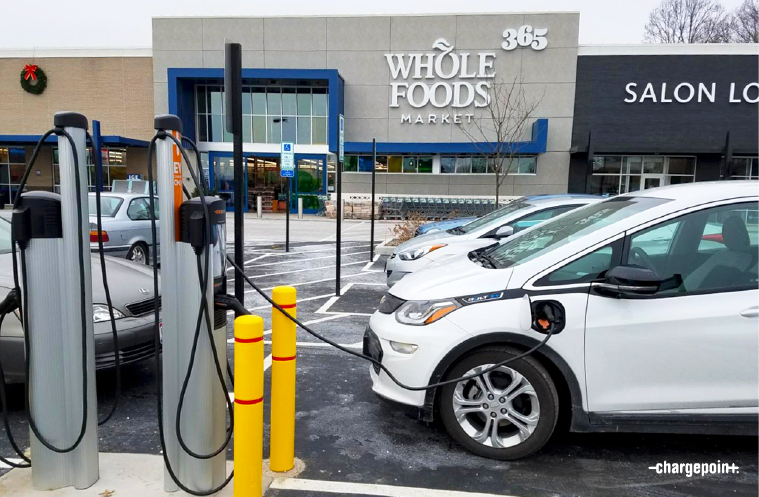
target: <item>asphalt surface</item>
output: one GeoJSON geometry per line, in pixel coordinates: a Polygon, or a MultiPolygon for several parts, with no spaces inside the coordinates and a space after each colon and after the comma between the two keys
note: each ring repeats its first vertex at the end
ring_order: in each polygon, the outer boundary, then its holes
{"type": "MultiPolygon", "coordinates": [[[[439,424],[428,425],[414,419],[401,408],[384,403],[372,393],[367,362],[318,344],[315,338],[298,329],[296,455],[307,463],[303,479],[525,496],[570,495],[597,496],[658,496],[757,495],[757,437],[738,437],[638,434],[570,434],[559,431],[539,453],[525,460],[510,462],[494,461],[473,456],[456,445],[439,424]],[[736,463],[738,473],[706,476],[660,475],[648,468],[660,462],[718,462],[736,463]]],[[[328,240],[321,242],[294,242],[288,255],[281,243],[246,243],[246,273],[269,293],[274,285],[293,284],[298,292],[297,316],[334,341],[360,349],[363,332],[384,290],[383,257],[369,265],[368,242],[348,240],[342,250],[342,297],[334,302],[335,282],[334,242],[328,240]]],[[[160,454],[156,418],[156,398],[152,360],[124,367],[121,404],[113,419],[99,430],[100,451],[160,454]]],[[[28,447],[28,432],[23,414],[23,389],[16,385],[8,388],[11,426],[22,446],[28,447]]],[[[113,401],[113,372],[98,373],[99,412],[103,417],[113,401]]],[[[269,330],[271,311],[264,299],[248,289],[244,305],[263,317],[269,330]]],[[[354,494],[270,489],[267,496],[290,497],[354,494]]],[[[264,457],[268,457],[269,409],[268,391],[265,398],[264,457]]],[[[12,455],[3,433],[0,437],[0,456],[12,455]]],[[[228,343],[228,355],[233,361],[233,344],[228,343]]]]}

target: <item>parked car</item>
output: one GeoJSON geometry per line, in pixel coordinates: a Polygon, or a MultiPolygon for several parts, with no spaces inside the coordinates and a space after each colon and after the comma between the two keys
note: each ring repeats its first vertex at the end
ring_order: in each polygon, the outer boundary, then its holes
{"type": "Polygon", "coordinates": [[[396,247],[386,263],[387,286],[393,286],[406,275],[439,261],[496,243],[500,240],[525,229],[581,206],[602,200],[600,196],[584,195],[545,195],[519,198],[488,214],[476,219],[465,225],[452,228],[446,231],[433,233],[416,237],[396,247]]]}
{"type": "MultiPolygon", "coordinates": [[[[152,357],[155,351],[153,330],[154,325],[153,275],[150,267],[119,258],[106,257],[110,291],[116,322],[122,365],[152,357]]],[[[115,359],[111,323],[101,278],[100,258],[92,253],[92,283],[96,370],[106,369],[115,366],[115,359]]],[[[0,331],[0,358],[7,383],[25,382],[24,367],[24,342],[22,326],[17,312],[5,316],[0,331]]],[[[11,223],[5,218],[0,216],[0,299],[4,298],[14,286],[10,237],[11,223]]]]}
{"type": "Polygon", "coordinates": [[[759,239],[757,182],[725,181],[664,187],[622,195],[587,206],[530,229],[490,250],[470,253],[429,267],[404,278],[385,295],[366,332],[363,348],[406,385],[419,386],[474,374],[524,352],[544,340],[549,323],[555,330],[546,344],[531,354],[478,377],[426,391],[410,391],[397,386],[377,366],[369,368],[374,391],[382,397],[418,409],[422,420],[439,416],[451,436],[467,450],[484,457],[507,460],[528,456],[541,448],[550,438],[560,417],[565,416],[572,432],[663,432],[756,435],[759,410],[758,358],[759,274],[757,267],[759,239]]]}
{"type": "Polygon", "coordinates": [[[458,217],[444,220],[425,223],[418,227],[415,232],[415,236],[417,236],[444,231],[464,225],[477,219],[477,217],[458,217]]]}
{"type": "MultiPolygon", "coordinates": [[[[149,195],[141,194],[115,193],[101,193],[101,208],[104,249],[109,255],[125,258],[143,264],[151,264],[150,251],[152,246],[149,195]]],[[[98,242],[96,212],[96,198],[94,193],[89,193],[90,234],[91,250],[96,251],[98,247],[98,242]]],[[[156,219],[159,219],[158,206],[156,201],[156,219]]]]}

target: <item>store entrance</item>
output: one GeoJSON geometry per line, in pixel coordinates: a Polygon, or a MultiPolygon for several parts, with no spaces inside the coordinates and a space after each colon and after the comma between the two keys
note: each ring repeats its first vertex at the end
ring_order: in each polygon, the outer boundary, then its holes
{"type": "MultiPolygon", "coordinates": [[[[244,157],[245,170],[244,175],[245,184],[243,189],[246,193],[243,203],[245,211],[256,209],[257,199],[261,198],[263,212],[284,212],[286,208],[287,178],[280,177],[280,156],[263,156],[250,154],[244,157]]],[[[316,212],[319,207],[319,196],[325,194],[324,188],[325,164],[323,156],[301,156],[296,158],[296,171],[294,177],[289,180],[292,190],[290,210],[297,210],[297,198],[303,198],[304,212],[316,212]]],[[[234,210],[234,162],[230,153],[211,152],[208,157],[212,166],[209,173],[212,189],[226,202],[228,211],[234,210]]]]}

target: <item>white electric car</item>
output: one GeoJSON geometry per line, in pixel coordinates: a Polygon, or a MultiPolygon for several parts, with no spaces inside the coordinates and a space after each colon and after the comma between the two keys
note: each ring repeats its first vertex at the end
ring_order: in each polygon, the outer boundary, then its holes
{"type": "Polygon", "coordinates": [[[602,200],[602,197],[590,195],[542,195],[519,198],[492,212],[467,224],[444,231],[418,236],[396,247],[386,263],[387,286],[392,286],[405,276],[437,262],[497,243],[504,238],[576,208],[602,200]]]}
{"type": "Polygon", "coordinates": [[[550,437],[560,416],[567,416],[572,432],[651,432],[757,434],[758,415],[759,277],[757,266],[759,231],[758,182],[728,181],[665,187],[622,195],[578,209],[521,233],[489,251],[474,251],[405,277],[385,295],[366,332],[363,348],[406,386],[423,386],[476,373],[538,345],[553,330],[547,342],[534,353],[472,379],[424,391],[412,391],[399,387],[375,364],[370,370],[374,391],[381,397],[418,409],[422,420],[439,416],[454,440],[480,456],[506,460],[524,457],[540,449],[550,437]]]}

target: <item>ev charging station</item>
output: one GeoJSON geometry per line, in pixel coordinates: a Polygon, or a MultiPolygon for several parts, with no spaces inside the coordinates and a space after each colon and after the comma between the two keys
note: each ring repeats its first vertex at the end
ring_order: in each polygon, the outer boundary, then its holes
{"type": "MultiPolygon", "coordinates": [[[[206,228],[201,204],[196,197],[183,203],[182,152],[170,137],[157,137],[156,144],[158,205],[162,214],[160,236],[161,258],[163,373],[163,424],[165,428],[165,449],[175,476],[189,488],[202,493],[225,483],[227,390],[219,384],[217,376],[219,364],[226,365],[226,311],[214,308],[214,293],[225,289],[225,209],[222,201],[214,197],[206,197],[212,226],[212,239],[204,241],[203,232],[206,228]],[[188,449],[205,456],[223,448],[211,457],[195,458],[181,446],[176,427],[181,431],[182,438],[188,449]],[[177,413],[184,380],[189,373],[181,416],[177,423],[177,413]],[[198,310],[204,298],[209,313],[213,313],[213,320],[200,318],[198,310]],[[209,269],[206,287],[202,291],[198,276],[201,269],[209,269]],[[211,268],[200,268],[207,254],[210,258],[211,268]],[[209,338],[210,333],[214,338],[215,352],[209,338]]],[[[181,142],[181,122],[177,116],[164,115],[155,117],[155,127],[158,132],[170,133],[181,142]]],[[[179,489],[166,468],[163,484],[167,492],[179,489]]]]}
{"type": "Polygon", "coordinates": [[[81,114],[61,111],[54,116],[55,128],[64,132],[58,136],[60,168],[60,195],[47,192],[26,192],[21,195],[19,204],[13,213],[13,235],[20,248],[19,272],[22,282],[22,310],[27,338],[29,363],[27,384],[31,431],[30,439],[34,462],[32,469],[33,487],[38,490],[50,490],[72,485],[78,489],[90,488],[99,478],[94,336],[93,327],[86,149],[87,118],[81,114]]]}

